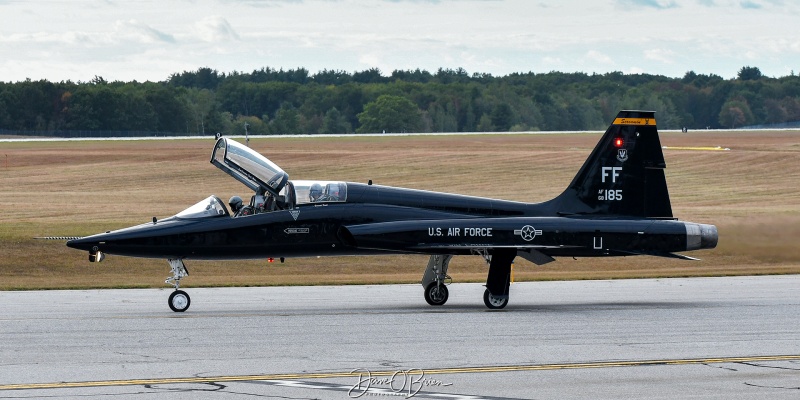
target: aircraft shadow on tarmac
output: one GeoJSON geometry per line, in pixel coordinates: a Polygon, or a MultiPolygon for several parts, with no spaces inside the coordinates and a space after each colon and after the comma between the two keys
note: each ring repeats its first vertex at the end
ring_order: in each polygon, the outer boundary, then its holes
{"type": "Polygon", "coordinates": [[[677,309],[708,308],[715,303],[690,301],[668,301],[662,302],[642,301],[640,302],[594,302],[559,304],[516,304],[512,307],[508,307],[502,310],[488,310],[478,305],[462,304],[451,305],[446,308],[432,310],[424,307],[408,307],[406,311],[417,313],[422,312],[426,313],[459,312],[484,312],[488,313],[505,312],[509,313],[522,312],[563,312],[586,311],[628,310],[677,309]]]}
{"type": "Polygon", "coordinates": [[[659,302],[647,301],[627,301],[625,302],[592,302],[560,304],[553,303],[535,304],[516,304],[512,307],[508,307],[502,310],[488,310],[478,304],[454,304],[439,308],[432,308],[419,304],[409,304],[386,306],[365,306],[318,308],[305,307],[288,310],[244,310],[240,307],[232,307],[228,310],[216,310],[210,311],[196,310],[190,313],[180,314],[167,314],[159,313],[154,317],[163,318],[199,318],[260,316],[261,317],[283,317],[317,315],[370,315],[411,314],[500,313],[504,314],[525,313],[544,313],[605,312],[617,310],[624,311],[649,310],[674,310],[718,307],[720,303],[712,302],[682,301],[663,301],[659,302]]]}

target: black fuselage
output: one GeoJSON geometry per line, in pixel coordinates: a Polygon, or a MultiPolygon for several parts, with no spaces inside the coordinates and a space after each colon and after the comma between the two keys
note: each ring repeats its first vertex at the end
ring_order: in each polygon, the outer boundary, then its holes
{"type": "Polygon", "coordinates": [[[217,139],[210,162],[256,192],[251,201],[252,215],[232,217],[218,197],[212,196],[174,216],[160,221],[70,241],[68,246],[90,251],[90,260],[98,261],[103,253],[169,259],[234,259],[398,253],[445,254],[503,253],[503,263],[510,264],[515,254],[537,263],[551,262],[553,256],[608,256],[641,254],[685,258],[673,252],[715,247],[717,242],[717,229],[712,225],[677,221],[673,217],[664,171],[666,167],[653,113],[649,111],[621,111],[595,147],[572,181],[560,195],[549,201],[534,204],[357,183],[317,181],[289,181],[287,173],[256,151],[226,138],[217,139]]]}
{"type": "Polygon", "coordinates": [[[667,253],[688,250],[686,223],[671,220],[590,218],[578,215],[560,216],[554,202],[531,204],[450,194],[354,183],[348,183],[348,201],[344,203],[306,204],[289,210],[280,210],[233,218],[227,215],[202,219],[186,219],[175,217],[70,241],[67,245],[77,249],[136,257],[210,260],[377,254],[384,253],[469,254],[475,248],[531,247],[551,256],[595,256],[667,253]],[[527,225],[539,231],[535,238],[524,237],[521,231],[527,225]]]}

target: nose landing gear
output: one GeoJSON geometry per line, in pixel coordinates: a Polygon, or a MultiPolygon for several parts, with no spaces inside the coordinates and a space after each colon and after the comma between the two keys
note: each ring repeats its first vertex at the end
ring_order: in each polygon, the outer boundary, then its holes
{"type": "Polygon", "coordinates": [[[168,297],[168,304],[171,310],[175,312],[184,312],[190,307],[190,296],[184,291],[179,289],[180,281],[183,278],[189,275],[185,265],[181,259],[168,259],[171,269],[173,275],[165,280],[165,283],[174,287],[175,291],[168,297]]]}

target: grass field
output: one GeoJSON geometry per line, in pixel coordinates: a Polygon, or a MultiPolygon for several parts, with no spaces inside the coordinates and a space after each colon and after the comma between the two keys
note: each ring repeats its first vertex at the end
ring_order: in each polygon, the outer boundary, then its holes
{"type": "MultiPolygon", "coordinates": [[[[146,141],[0,142],[0,290],[27,289],[118,287],[162,287],[170,269],[165,261],[110,256],[100,264],[89,264],[86,253],[67,248],[62,241],[34,240],[35,236],[82,236],[171,216],[212,193],[224,199],[236,194],[248,198],[248,189],[209,164],[213,140],[146,141]]],[[[668,167],[666,173],[675,217],[719,226],[719,246],[713,250],[690,253],[703,260],[695,262],[647,257],[584,259],[562,258],[541,268],[520,260],[514,269],[515,280],[581,279],[800,273],[800,131],[734,132],[701,131],[685,133],[661,133],[662,145],[674,147],[726,146],[732,151],[664,150],[668,167]]],[[[601,133],[581,134],[315,138],[253,138],[250,145],[285,169],[292,179],[329,179],[364,182],[370,179],[379,184],[533,202],[548,200],[564,190],[599,138],[601,133]]],[[[300,258],[270,265],[266,261],[188,262],[191,276],[184,281],[185,286],[328,284],[419,282],[427,260],[423,255],[380,257],[300,258]]],[[[487,267],[479,257],[455,257],[449,270],[455,281],[485,281],[487,267]]]]}

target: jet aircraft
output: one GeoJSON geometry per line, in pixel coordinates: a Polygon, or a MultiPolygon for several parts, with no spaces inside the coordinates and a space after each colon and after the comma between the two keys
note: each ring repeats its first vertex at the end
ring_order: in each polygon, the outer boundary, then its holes
{"type": "Polygon", "coordinates": [[[416,253],[430,256],[422,281],[425,301],[434,306],[444,305],[448,299],[448,265],[454,255],[481,255],[489,265],[483,302],[490,309],[502,309],[508,304],[511,264],[517,256],[538,265],[554,261],[556,257],[598,257],[644,255],[684,259],[694,259],[676,252],[714,248],[719,240],[715,225],[678,221],[673,215],[664,172],[665,165],[653,111],[620,111],[567,188],[558,197],[539,203],[527,203],[361,183],[332,181],[290,180],[287,173],[261,154],[229,138],[219,137],[214,145],[210,162],[254,191],[248,205],[233,197],[230,211],[221,199],[213,195],[171,217],[66,242],[69,247],[89,251],[89,261],[101,262],[106,254],[167,259],[172,275],[165,282],[175,287],[167,302],[173,311],[183,312],[190,306],[190,296],[180,288],[180,281],[188,275],[184,260],[282,259],[293,257],[416,253]]]}

